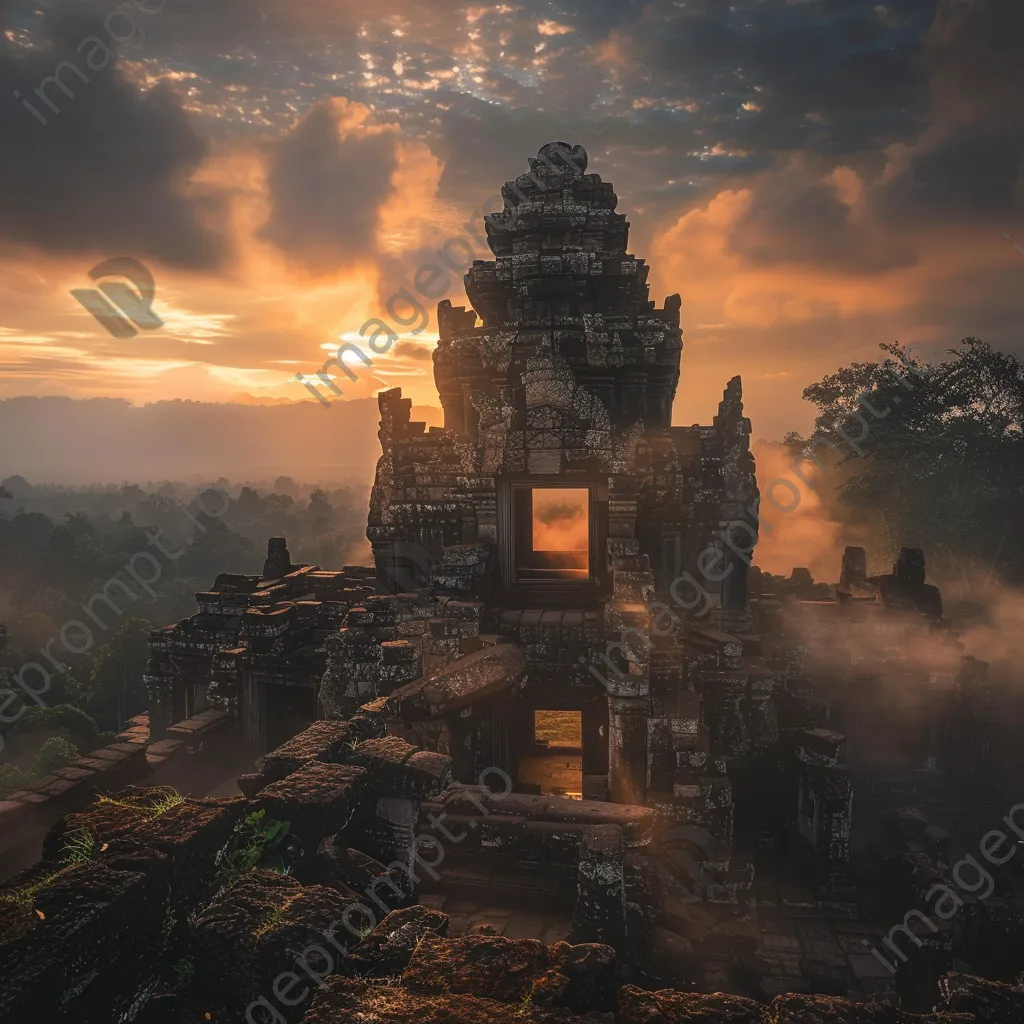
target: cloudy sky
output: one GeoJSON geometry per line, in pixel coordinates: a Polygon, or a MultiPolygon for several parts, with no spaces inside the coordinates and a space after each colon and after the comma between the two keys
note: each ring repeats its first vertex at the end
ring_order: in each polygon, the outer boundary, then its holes
{"type": "Polygon", "coordinates": [[[430,301],[422,314],[396,298],[424,264],[439,264],[425,288],[464,303],[460,274],[437,262],[442,246],[454,267],[487,255],[472,234],[499,189],[545,141],[558,137],[587,146],[591,170],[612,181],[632,224],[631,249],[651,264],[652,297],[681,292],[685,335],[677,423],[708,421],[728,377],[741,372],[757,437],[806,428],[813,412],[799,397],[804,385],[894,339],[941,348],[971,334],[1012,350],[1024,339],[1024,256],[1003,233],[1024,243],[1022,144],[1024,137],[1024,4],[1019,0],[655,0],[531,0],[487,5],[448,0],[210,0],[0,0],[0,395],[126,396],[139,403],[165,398],[315,400],[293,377],[311,373],[370,316],[405,322],[400,343],[342,388],[348,398],[399,385],[419,404],[433,401],[430,353],[437,335],[430,301]],[[98,263],[118,256],[141,260],[154,275],[161,328],[114,339],[72,295],[98,263]],[[61,64],[59,85],[39,85],[61,64]]]}

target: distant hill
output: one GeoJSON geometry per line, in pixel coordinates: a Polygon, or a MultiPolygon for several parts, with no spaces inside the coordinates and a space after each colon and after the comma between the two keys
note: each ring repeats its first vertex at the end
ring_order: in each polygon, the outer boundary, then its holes
{"type": "MultiPolygon", "coordinates": [[[[173,400],[134,407],[128,400],[103,398],[83,400],[60,397],[19,397],[0,401],[0,479],[19,473],[32,483],[80,484],[212,479],[223,476],[238,480],[288,475],[299,481],[371,482],[380,453],[378,405],[375,399],[336,401],[327,407],[312,401],[270,406],[173,400]]],[[[441,423],[440,410],[417,406],[415,418],[441,423]]]]}

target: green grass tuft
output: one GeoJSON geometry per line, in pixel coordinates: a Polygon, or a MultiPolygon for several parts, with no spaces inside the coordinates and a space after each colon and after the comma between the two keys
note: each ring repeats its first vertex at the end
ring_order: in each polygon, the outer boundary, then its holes
{"type": "Polygon", "coordinates": [[[91,861],[95,851],[95,839],[89,829],[82,827],[68,832],[61,847],[60,858],[61,862],[66,865],[91,861]]]}

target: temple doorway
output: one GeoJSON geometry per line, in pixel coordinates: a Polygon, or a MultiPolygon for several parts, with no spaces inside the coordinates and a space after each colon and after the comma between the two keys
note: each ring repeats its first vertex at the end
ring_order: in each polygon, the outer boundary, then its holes
{"type": "Polygon", "coordinates": [[[525,751],[518,759],[517,772],[517,790],[548,795],[560,795],[578,799],[583,798],[583,716],[581,710],[535,709],[532,714],[532,732],[525,751]]]}

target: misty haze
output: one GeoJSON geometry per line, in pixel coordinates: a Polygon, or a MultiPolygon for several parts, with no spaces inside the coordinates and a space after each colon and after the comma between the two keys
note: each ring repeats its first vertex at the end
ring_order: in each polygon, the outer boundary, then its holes
{"type": "Polygon", "coordinates": [[[0,780],[0,1024],[1018,1024],[1024,1020],[1024,87],[1022,0],[532,0],[492,5],[446,0],[2,0],[0,7],[0,780]]]}

